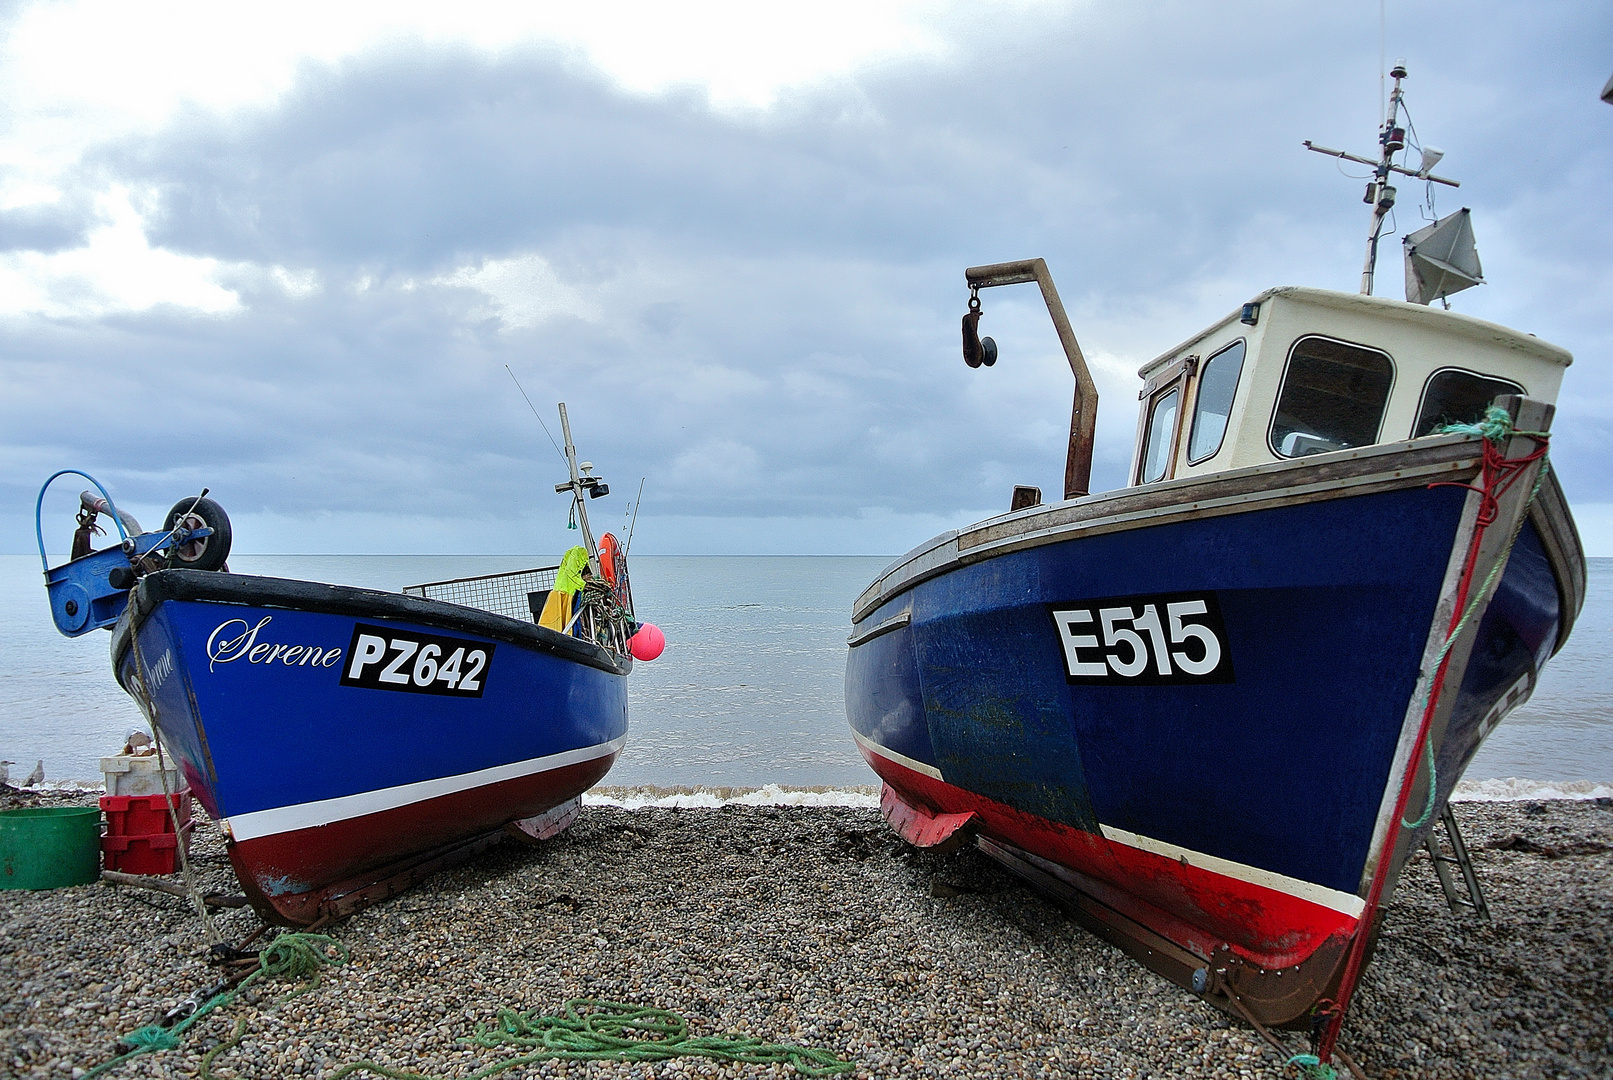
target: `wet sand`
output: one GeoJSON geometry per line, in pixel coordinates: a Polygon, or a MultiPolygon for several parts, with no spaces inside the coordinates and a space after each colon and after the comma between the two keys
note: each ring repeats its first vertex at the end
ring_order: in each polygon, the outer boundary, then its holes
{"type": "MultiPolygon", "coordinates": [[[[855,1063],[857,1077],[1297,1077],[1255,1033],[1086,934],[1056,906],[971,849],[940,858],[900,846],[873,809],[747,806],[686,810],[591,807],[568,833],[536,849],[509,843],[329,930],[352,954],[310,993],[277,1007],[285,984],[269,983],[195,1025],[182,1048],[130,1060],[113,1077],[196,1076],[203,1054],[246,1020],[245,1039],[212,1063],[220,1077],[323,1076],[362,1058],[434,1076],[465,1076],[510,1054],[455,1045],[503,1007],[556,1014],[569,997],[595,997],[675,1009],[698,1035],[735,1032],[829,1050],[855,1063]]],[[[1408,867],[1341,1041],[1371,1077],[1609,1077],[1613,1062],[1613,802],[1463,803],[1456,807],[1495,920],[1452,916],[1425,859],[1408,867]]],[[[44,893],[0,892],[0,1075],[68,1077],[113,1057],[116,1039],[219,976],[205,962],[196,918],[180,898],[96,884],[44,893]]],[[[554,1062],[513,1070],[505,1076],[716,1077],[791,1075],[792,1069],[694,1059],[664,1064],[554,1062]]],[[[194,853],[204,891],[238,891],[215,830],[201,824],[194,853]]],[[[258,926],[251,911],[226,911],[219,925],[235,941],[258,926]]]]}

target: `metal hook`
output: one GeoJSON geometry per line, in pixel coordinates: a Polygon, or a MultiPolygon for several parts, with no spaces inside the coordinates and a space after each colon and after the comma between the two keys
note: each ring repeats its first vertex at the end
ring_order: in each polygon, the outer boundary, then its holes
{"type": "Polygon", "coordinates": [[[997,358],[997,345],[989,336],[981,340],[978,333],[978,326],[982,311],[977,285],[971,285],[967,314],[962,318],[963,356],[966,363],[970,368],[994,365],[997,358]]]}

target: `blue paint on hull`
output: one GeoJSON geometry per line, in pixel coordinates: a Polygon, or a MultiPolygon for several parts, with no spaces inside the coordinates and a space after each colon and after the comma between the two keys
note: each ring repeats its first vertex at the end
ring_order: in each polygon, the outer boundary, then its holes
{"type": "MultiPolygon", "coordinates": [[[[1515,543],[1506,568],[1480,624],[1477,641],[1464,674],[1453,713],[1437,752],[1438,798],[1447,798],[1489,731],[1483,724],[1500,697],[1522,683],[1523,694],[1506,704],[1509,709],[1525,699],[1556,646],[1561,618],[1560,600],[1552,568],[1533,525],[1526,525],[1515,543]]],[[[1421,808],[1409,808],[1408,817],[1415,821],[1421,808]]]]}
{"type": "MultiPolygon", "coordinates": [[[[139,627],[141,655],[149,669],[171,652],[174,670],[154,690],[166,742],[185,762],[200,799],[214,817],[227,817],[452,776],[598,745],[623,737],[627,729],[626,677],[541,650],[453,631],[454,635],[492,648],[481,697],[451,697],[340,685],[356,622],[375,623],[371,617],[168,599],[154,608],[139,627]],[[267,616],[257,641],[342,651],[332,666],[249,661],[210,663],[207,644],[217,627],[233,619],[252,627],[267,616]]],[[[388,629],[429,635],[442,632],[430,622],[387,619],[388,629]]],[[[119,681],[127,685],[135,650],[122,652],[119,681]]]]}
{"type": "MultiPolygon", "coordinates": [[[[1461,487],[1419,487],[1075,538],[959,566],[894,597],[860,624],[868,627],[908,609],[912,624],[850,651],[846,700],[852,727],[872,740],[940,769],[948,783],[1062,824],[1095,832],[1098,823],[1351,894],[1357,890],[1467,496],[1461,487]],[[1071,684],[1049,608],[1107,597],[1213,590],[1220,606],[1235,676],[1233,682],[1150,685],[1071,684]]],[[[1558,619],[1556,586],[1532,527],[1526,525],[1478,644],[1445,749],[1441,780],[1452,785],[1478,744],[1468,733],[1522,672],[1536,671],[1552,650],[1558,619]]]]}

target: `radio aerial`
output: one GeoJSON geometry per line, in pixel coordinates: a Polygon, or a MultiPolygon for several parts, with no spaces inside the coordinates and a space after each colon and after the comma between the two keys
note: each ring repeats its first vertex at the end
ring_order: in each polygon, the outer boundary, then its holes
{"type": "MultiPolygon", "coordinates": [[[[1432,174],[1431,170],[1445,155],[1436,147],[1423,147],[1421,161],[1416,171],[1393,162],[1407,147],[1407,127],[1402,126],[1403,92],[1401,84],[1408,74],[1403,60],[1397,62],[1389,75],[1394,81],[1385,118],[1379,132],[1380,156],[1374,159],[1305,142],[1306,149],[1337,158],[1371,166],[1374,171],[1366,189],[1364,201],[1373,207],[1360,290],[1363,295],[1372,295],[1379,241],[1386,218],[1395,205],[1397,190],[1388,182],[1394,173],[1436,184],[1459,188],[1459,182],[1432,174]]],[[[1477,269],[1477,255],[1473,254],[1471,280],[1457,286],[1453,277],[1449,285],[1421,300],[1414,299],[1411,286],[1413,269],[1407,262],[1408,300],[1425,304],[1435,295],[1440,297],[1481,282],[1477,269]]],[[[1465,225],[1466,209],[1460,215],[1467,230],[1467,250],[1472,251],[1471,228],[1465,225]]],[[[1432,228],[1439,228],[1445,222],[1437,222],[1432,228]]],[[[1422,230],[1414,236],[1421,236],[1429,230],[1422,230]]]]}

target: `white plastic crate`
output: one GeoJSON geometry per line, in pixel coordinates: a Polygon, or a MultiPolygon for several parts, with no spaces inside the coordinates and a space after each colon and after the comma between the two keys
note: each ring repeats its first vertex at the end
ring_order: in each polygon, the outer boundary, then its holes
{"type": "MultiPolygon", "coordinates": [[[[107,795],[129,796],[160,795],[164,793],[164,782],[156,755],[117,755],[100,758],[107,795]]],[[[188,786],[182,774],[170,760],[167,775],[168,791],[175,793],[187,790],[188,786]]]]}

